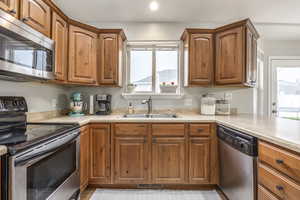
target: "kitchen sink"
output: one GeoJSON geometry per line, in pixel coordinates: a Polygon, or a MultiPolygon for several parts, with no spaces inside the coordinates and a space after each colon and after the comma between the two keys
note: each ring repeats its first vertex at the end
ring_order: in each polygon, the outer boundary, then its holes
{"type": "Polygon", "coordinates": [[[126,114],[122,116],[125,118],[177,118],[177,115],[175,114],[126,114]]]}

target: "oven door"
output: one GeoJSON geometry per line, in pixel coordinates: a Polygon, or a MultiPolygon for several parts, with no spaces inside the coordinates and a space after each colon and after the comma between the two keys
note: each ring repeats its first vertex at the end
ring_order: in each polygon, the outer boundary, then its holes
{"type": "Polygon", "coordinates": [[[11,188],[10,200],[56,200],[60,199],[67,200],[71,198],[75,193],[79,193],[80,184],[79,175],[79,147],[80,140],[78,136],[80,131],[61,138],[57,138],[56,140],[40,146],[32,150],[27,151],[21,155],[17,155],[11,158],[11,175],[10,179],[12,188],[11,188]]]}

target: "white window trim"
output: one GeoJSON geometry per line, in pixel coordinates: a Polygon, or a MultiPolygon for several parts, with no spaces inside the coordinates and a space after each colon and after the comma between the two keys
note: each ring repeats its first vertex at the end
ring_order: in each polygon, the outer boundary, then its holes
{"type": "Polygon", "coordinates": [[[268,63],[268,78],[269,76],[268,85],[268,115],[271,116],[273,115],[272,112],[273,109],[272,104],[274,100],[273,98],[275,94],[274,95],[275,91],[273,89],[275,88],[271,85],[274,84],[275,76],[276,75],[274,72],[273,65],[274,65],[273,63],[277,61],[292,60],[300,60],[300,56],[269,56],[268,63]]]}
{"type": "MultiPolygon", "coordinates": [[[[182,50],[183,46],[181,41],[167,40],[163,40],[165,41],[128,41],[125,48],[126,56],[125,74],[123,91],[122,96],[126,99],[142,99],[146,98],[150,96],[155,99],[178,99],[183,98],[184,94],[183,95],[183,90],[182,88],[183,84],[181,79],[183,70],[182,69],[183,64],[182,63],[182,50]],[[153,60],[152,64],[152,90],[153,91],[149,92],[127,93],[127,84],[129,83],[130,79],[130,52],[128,49],[128,45],[132,46],[133,48],[136,44],[136,47],[143,47],[143,42],[147,48],[148,47],[152,45],[158,45],[162,47],[168,47],[168,45],[173,44],[171,45],[177,44],[178,46],[178,78],[177,82],[178,84],[178,88],[177,93],[158,93],[152,92],[155,90],[156,66],[154,60],[155,62],[155,56],[156,55],[152,56],[153,60]]],[[[152,52],[155,54],[155,51],[152,52]]]]}

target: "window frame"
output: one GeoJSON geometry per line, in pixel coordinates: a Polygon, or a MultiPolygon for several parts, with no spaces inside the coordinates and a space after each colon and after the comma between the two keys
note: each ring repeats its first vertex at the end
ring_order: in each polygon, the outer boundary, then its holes
{"type": "Polygon", "coordinates": [[[183,95],[182,92],[181,70],[182,66],[182,42],[175,40],[177,41],[128,41],[125,48],[126,54],[126,70],[125,85],[123,95],[124,97],[137,96],[154,96],[169,97],[178,98],[183,95]],[[129,93],[127,87],[131,80],[131,50],[136,49],[141,49],[146,50],[148,49],[152,51],[152,91],[140,91],[132,93],[129,93]],[[157,73],[156,68],[157,70],[156,61],[156,56],[157,50],[162,49],[162,48],[166,49],[177,50],[178,55],[177,57],[178,61],[177,70],[177,89],[176,93],[162,93],[157,91],[156,88],[159,87],[156,82],[157,78],[156,73],[157,73]]]}

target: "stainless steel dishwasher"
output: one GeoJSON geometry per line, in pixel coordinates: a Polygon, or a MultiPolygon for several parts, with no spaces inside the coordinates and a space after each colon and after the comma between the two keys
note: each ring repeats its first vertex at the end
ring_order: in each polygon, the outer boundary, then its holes
{"type": "Polygon", "coordinates": [[[236,130],[223,126],[219,125],[217,130],[219,141],[220,170],[220,186],[221,190],[225,193],[229,200],[256,200],[257,198],[256,183],[257,185],[257,138],[240,132],[236,130]]]}

